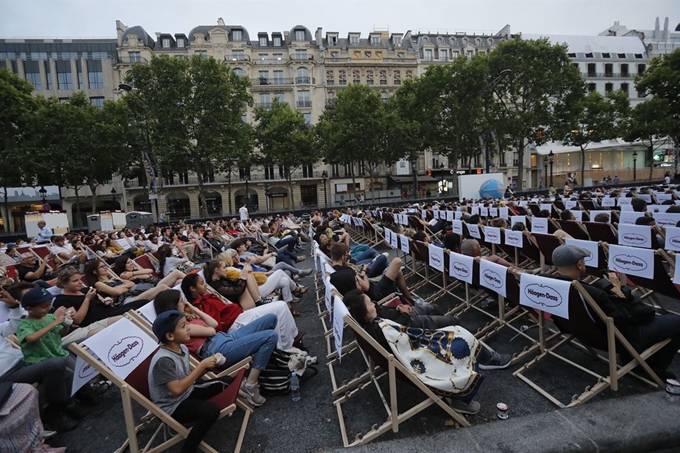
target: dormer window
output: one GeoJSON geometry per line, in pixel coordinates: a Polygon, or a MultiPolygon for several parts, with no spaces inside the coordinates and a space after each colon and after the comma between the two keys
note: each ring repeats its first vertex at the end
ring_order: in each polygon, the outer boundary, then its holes
{"type": "Polygon", "coordinates": [[[177,47],[180,48],[184,48],[185,46],[185,42],[184,38],[177,38],[177,47]]]}
{"type": "Polygon", "coordinates": [[[402,42],[402,38],[400,37],[394,37],[393,42],[395,47],[401,46],[402,42]]]}
{"type": "Polygon", "coordinates": [[[162,47],[165,48],[170,48],[170,39],[168,38],[163,38],[162,41],[162,47]]]}
{"type": "Polygon", "coordinates": [[[351,36],[350,37],[350,45],[358,45],[359,43],[359,36],[353,35],[351,36]]]}
{"type": "Polygon", "coordinates": [[[381,44],[381,40],[380,36],[371,36],[371,45],[375,46],[379,46],[381,44]]]}
{"type": "Polygon", "coordinates": [[[295,40],[298,41],[305,41],[305,30],[295,30],[295,40]]]}
{"type": "Polygon", "coordinates": [[[328,42],[329,46],[337,46],[337,37],[335,36],[331,36],[328,38],[328,42]]]}
{"type": "Polygon", "coordinates": [[[268,43],[267,37],[265,36],[263,36],[259,38],[259,45],[262,47],[266,47],[268,43]]]}
{"type": "Polygon", "coordinates": [[[276,47],[280,47],[281,45],[281,37],[279,36],[274,36],[273,39],[273,45],[276,47]]]}
{"type": "Polygon", "coordinates": [[[232,30],[232,41],[242,41],[243,37],[243,35],[242,30],[232,30]]]}

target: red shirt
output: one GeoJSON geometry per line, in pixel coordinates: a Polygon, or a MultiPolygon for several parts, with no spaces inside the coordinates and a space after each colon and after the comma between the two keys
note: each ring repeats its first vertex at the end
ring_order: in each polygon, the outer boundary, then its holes
{"type": "MultiPolygon", "coordinates": [[[[185,344],[189,351],[193,354],[198,355],[198,351],[203,345],[207,339],[206,337],[197,337],[191,336],[189,341],[185,344]]],[[[192,325],[196,325],[200,326],[207,327],[204,321],[199,318],[191,319],[191,320],[187,321],[187,324],[192,325]]]]}

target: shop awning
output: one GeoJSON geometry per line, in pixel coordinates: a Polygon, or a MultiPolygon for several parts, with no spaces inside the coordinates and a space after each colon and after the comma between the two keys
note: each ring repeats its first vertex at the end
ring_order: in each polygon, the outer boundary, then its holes
{"type": "MultiPolygon", "coordinates": [[[[413,176],[392,176],[392,175],[388,177],[390,177],[395,183],[400,184],[407,184],[413,182],[413,176]]],[[[435,178],[431,176],[423,175],[424,176],[418,175],[418,183],[423,183],[438,182],[440,179],[435,178]]]]}

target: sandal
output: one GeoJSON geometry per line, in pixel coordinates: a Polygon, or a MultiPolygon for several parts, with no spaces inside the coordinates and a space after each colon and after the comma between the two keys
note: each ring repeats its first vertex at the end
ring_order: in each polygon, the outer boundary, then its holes
{"type": "Polygon", "coordinates": [[[301,313],[298,311],[292,308],[290,308],[290,309],[292,316],[297,317],[301,316],[301,313]]]}
{"type": "Polygon", "coordinates": [[[293,294],[298,297],[299,297],[307,292],[309,288],[305,286],[299,285],[293,292],[293,294]]]}
{"type": "Polygon", "coordinates": [[[307,258],[304,256],[299,256],[296,258],[296,262],[301,262],[305,260],[307,258]]]}

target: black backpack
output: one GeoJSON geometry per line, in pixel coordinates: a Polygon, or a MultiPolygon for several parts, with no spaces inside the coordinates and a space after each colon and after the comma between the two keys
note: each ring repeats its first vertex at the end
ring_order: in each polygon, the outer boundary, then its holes
{"type": "MultiPolygon", "coordinates": [[[[259,379],[260,389],[261,393],[268,396],[275,395],[284,395],[290,393],[290,383],[292,373],[288,367],[290,357],[290,353],[279,349],[275,349],[272,354],[267,365],[266,369],[261,371],[259,379]]],[[[308,365],[304,374],[300,379],[300,384],[318,373],[317,368],[312,365],[308,365]]]]}

